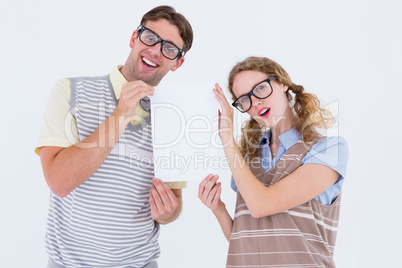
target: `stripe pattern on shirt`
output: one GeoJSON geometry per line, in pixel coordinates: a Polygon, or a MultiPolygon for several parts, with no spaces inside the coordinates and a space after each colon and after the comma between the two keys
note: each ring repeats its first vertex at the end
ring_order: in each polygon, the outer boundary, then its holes
{"type": "MultiPolygon", "coordinates": [[[[133,126],[130,122],[110,154],[96,172],[86,181],[64,198],[51,194],[46,241],[47,250],[50,257],[55,262],[66,267],[141,267],[158,258],[160,253],[158,244],[159,226],[151,217],[150,207],[148,198],[154,174],[150,116],[140,124],[133,126]]],[[[79,78],[71,78],[71,110],[76,119],[80,141],[84,140],[96,130],[113,112],[118,104],[108,75],[101,77],[79,78]]],[[[99,144],[90,144],[86,146],[105,146],[105,141],[101,135],[99,144]]]]}
{"type": "MultiPolygon", "coordinates": [[[[227,267],[335,267],[333,256],[340,210],[340,196],[328,207],[313,199],[299,206],[276,214],[260,218],[253,218],[244,200],[238,190],[234,222],[230,242],[227,263],[227,267]]],[[[312,144],[307,145],[299,141],[284,154],[272,170],[265,173],[262,168],[258,158],[248,164],[250,169],[257,178],[268,187],[274,184],[294,171],[299,165],[312,144]]]]}

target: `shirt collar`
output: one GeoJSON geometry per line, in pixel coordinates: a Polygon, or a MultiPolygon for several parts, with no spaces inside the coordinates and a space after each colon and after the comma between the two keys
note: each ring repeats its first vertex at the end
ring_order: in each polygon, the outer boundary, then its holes
{"type": "Polygon", "coordinates": [[[267,144],[269,145],[270,143],[271,132],[269,128],[268,131],[265,132],[262,137],[259,143],[259,146],[267,144]]]}
{"type": "Polygon", "coordinates": [[[120,97],[120,96],[122,85],[128,82],[125,77],[124,77],[120,71],[120,69],[124,66],[120,65],[119,64],[110,74],[110,78],[112,86],[113,87],[116,98],[117,99],[121,98],[120,97]]]}
{"type": "MultiPolygon", "coordinates": [[[[279,137],[280,142],[285,148],[287,150],[299,141],[301,138],[295,126],[289,130],[281,134],[279,137]]],[[[271,131],[269,129],[268,131],[264,133],[259,143],[259,145],[270,144],[271,131]]]]}

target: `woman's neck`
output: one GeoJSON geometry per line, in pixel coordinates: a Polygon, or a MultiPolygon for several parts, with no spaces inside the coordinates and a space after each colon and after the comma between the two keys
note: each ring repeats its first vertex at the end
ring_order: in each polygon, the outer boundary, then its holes
{"type": "Polygon", "coordinates": [[[275,156],[279,147],[280,142],[279,137],[282,134],[296,126],[297,122],[297,118],[295,114],[291,111],[293,110],[287,109],[288,113],[283,116],[281,120],[280,120],[274,125],[270,128],[271,133],[270,144],[271,153],[273,157],[275,156]]]}

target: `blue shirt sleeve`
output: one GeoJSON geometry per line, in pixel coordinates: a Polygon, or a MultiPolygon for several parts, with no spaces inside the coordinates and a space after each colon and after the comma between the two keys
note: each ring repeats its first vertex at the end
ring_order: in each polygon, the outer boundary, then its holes
{"type": "Polygon", "coordinates": [[[321,164],[329,167],[338,173],[339,177],[337,181],[330,187],[315,198],[319,202],[327,206],[331,205],[332,203],[340,193],[342,189],[344,178],[346,175],[347,163],[349,151],[348,150],[348,146],[345,140],[341,137],[329,137],[321,140],[314,144],[302,161],[302,165],[307,164],[321,164]]]}
{"type": "Polygon", "coordinates": [[[329,167],[334,170],[340,174],[340,176],[337,182],[342,181],[346,175],[348,157],[349,153],[347,142],[344,138],[336,136],[337,137],[330,137],[324,138],[316,142],[312,147],[307,153],[302,161],[302,165],[309,164],[321,164],[329,167]]]}
{"type": "Polygon", "coordinates": [[[236,193],[237,191],[237,186],[233,178],[233,176],[231,176],[231,187],[236,193]]]}

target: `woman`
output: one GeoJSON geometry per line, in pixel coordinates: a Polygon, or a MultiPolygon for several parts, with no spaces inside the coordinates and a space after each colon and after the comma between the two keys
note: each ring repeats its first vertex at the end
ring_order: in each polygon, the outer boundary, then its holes
{"type": "Polygon", "coordinates": [[[218,177],[211,174],[202,181],[199,187],[199,197],[205,205],[211,209],[221,226],[223,233],[230,243],[226,267],[335,267],[333,256],[339,216],[341,188],[346,171],[348,149],[345,140],[339,137],[322,137],[317,130],[329,128],[335,122],[330,112],[320,107],[320,103],[316,96],[305,92],[303,87],[293,83],[285,70],[278,63],[266,58],[250,57],[234,66],[229,76],[229,90],[234,101],[232,105],[242,112],[246,112],[252,117],[244,125],[240,142],[238,148],[233,135],[233,110],[217,83],[214,92],[221,106],[219,132],[232,174],[232,187],[237,193],[237,199],[234,220],[230,216],[220,198],[221,184],[217,183],[218,177]]]}

